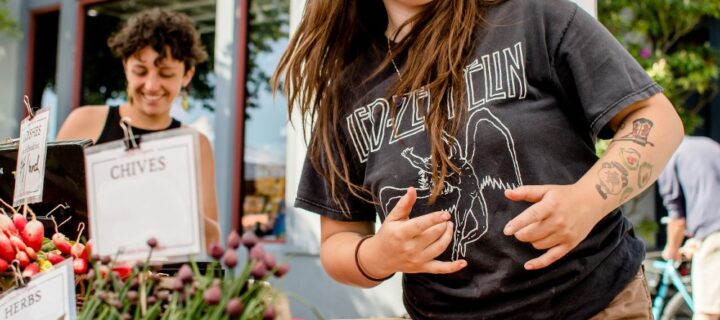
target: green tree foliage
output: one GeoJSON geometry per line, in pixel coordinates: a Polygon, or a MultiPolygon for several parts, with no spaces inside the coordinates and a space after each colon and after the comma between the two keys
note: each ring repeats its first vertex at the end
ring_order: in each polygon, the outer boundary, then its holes
{"type": "Polygon", "coordinates": [[[17,24],[11,16],[9,10],[7,6],[7,0],[0,0],[0,33],[6,33],[15,36],[19,36],[20,34],[17,24]]]}
{"type": "MultiPolygon", "coordinates": [[[[247,94],[246,107],[252,108],[259,107],[259,103],[258,96],[261,90],[270,90],[269,84],[270,72],[274,69],[274,65],[269,66],[264,63],[262,58],[264,54],[274,53],[272,52],[277,49],[277,42],[288,37],[289,11],[289,0],[254,0],[250,2],[249,13],[249,26],[247,72],[246,90],[247,94]]],[[[280,52],[275,52],[279,58],[280,52]]]]}
{"type": "Polygon", "coordinates": [[[720,18],[720,0],[598,0],[599,19],[617,38],[649,73],[653,79],[662,86],[683,120],[686,132],[691,133],[702,124],[702,119],[699,115],[700,110],[711,102],[718,92],[719,67],[717,50],[711,48],[706,38],[694,36],[703,19],[720,18]]]}

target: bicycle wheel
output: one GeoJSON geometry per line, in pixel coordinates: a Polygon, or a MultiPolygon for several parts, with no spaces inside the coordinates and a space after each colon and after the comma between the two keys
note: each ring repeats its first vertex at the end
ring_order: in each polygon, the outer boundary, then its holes
{"type": "Polygon", "coordinates": [[[689,307],[685,301],[682,295],[678,292],[673,295],[666,305],[663,311],[661,316],[661,320],[691,320],[693,315],[693,314],[689,307]]]}

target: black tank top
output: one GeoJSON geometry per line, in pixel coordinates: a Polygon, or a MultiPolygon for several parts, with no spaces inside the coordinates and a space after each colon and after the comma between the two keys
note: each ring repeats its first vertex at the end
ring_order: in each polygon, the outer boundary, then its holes
{"type": "MultiPolygon", "coordinates": [[[[104,127],[98,139],[94,144],[99,144],[112,141],[124,139],[124,132],[119,124],[120,118],[119,106],[109,106],[108,113],[104,127]]],[[[168,130],[178,128],[182,125],[180,122],[173,117],[171,123],[167,128],[158,130],[148,130],[131,126],[134,135],[138,136],[150,133],[168,130]]]]}

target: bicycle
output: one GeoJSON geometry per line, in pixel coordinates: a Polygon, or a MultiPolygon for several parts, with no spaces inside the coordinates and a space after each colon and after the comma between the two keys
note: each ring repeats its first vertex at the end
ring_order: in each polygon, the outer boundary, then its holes
{"type": "MultiPolygon", "coordinates": [[[[651,296],[653,300],[652,307],[653,318],[662,320],[685,319],[691,320],[694,312],[689,273],[689,266],[687,261],[682,261],[678,262],[671,260],[666,261],[660,260],[659,256],[654,258],[649,258],[653,271],[660,271],[654,277],[651,275],[647,277],[649,287],[652,287],[651,296]]],[[[648,274],[654,274],[651,270],[648,274]]]]}

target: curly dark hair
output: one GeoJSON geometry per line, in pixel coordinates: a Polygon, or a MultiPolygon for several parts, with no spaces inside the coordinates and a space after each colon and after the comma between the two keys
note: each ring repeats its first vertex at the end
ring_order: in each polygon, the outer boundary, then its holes
{"type": "Polygon", "coordinates": [[[134,55],[142,49],[149,46],[160,54],[154,63],[157,64],[166,57],[166,46],[170,49],[170,53],[173,58],[183,62],[186,71],[197,64],[206,60],[208,55],[200,40],[199,34],[190,18],[184,14],[156,8],[140,12],[129,19],[125,25],[108,39],[108,45],[115,56],[124,60],[134,55]]]}

